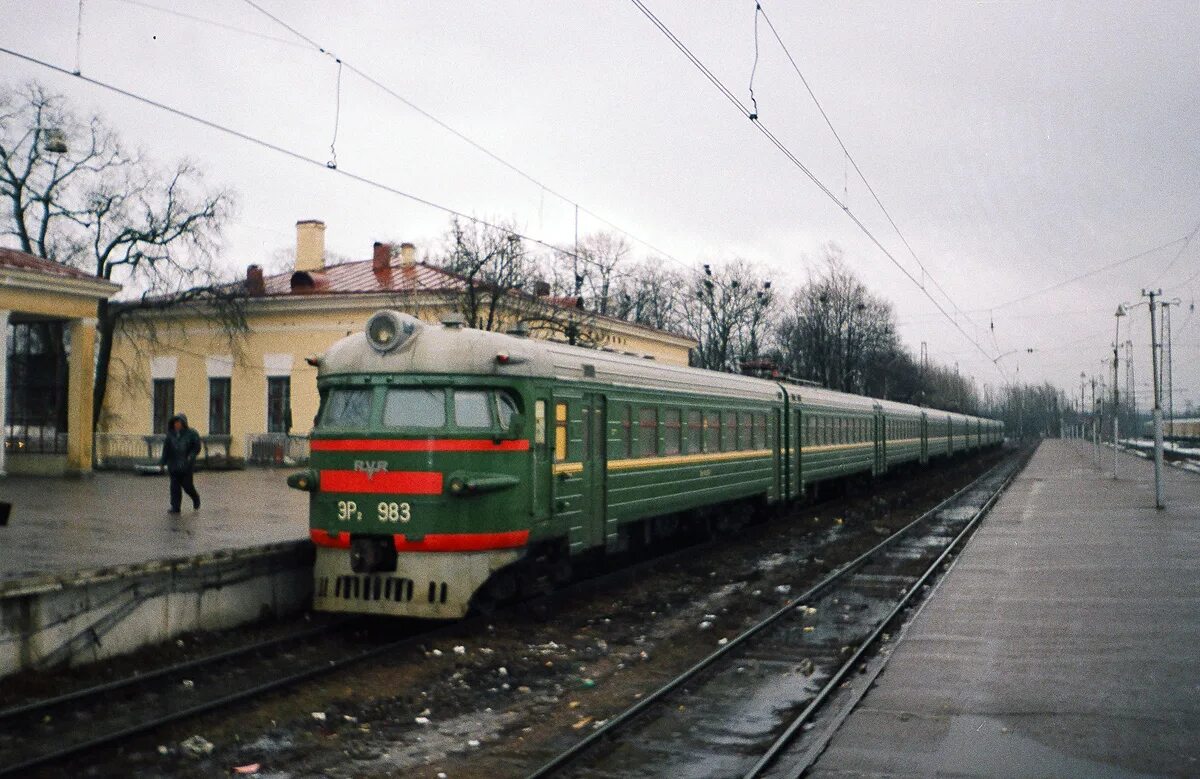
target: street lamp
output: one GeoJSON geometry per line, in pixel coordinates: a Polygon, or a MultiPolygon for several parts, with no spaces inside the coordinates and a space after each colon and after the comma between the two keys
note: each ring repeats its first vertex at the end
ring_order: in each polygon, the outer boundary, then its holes
{"type": "Polygon", "coordinates": [[[1119,418],[1120,414],[1119,395],[1119,350],[1120,346],[1119,333],[1120,319],[1126,315],[1124,305],[1118,305],[1115,314],[1116,330],[1113,345],[1113,449],[1114,453],[1113,466],[1113,480],[1119,479],[1119,418]]]}

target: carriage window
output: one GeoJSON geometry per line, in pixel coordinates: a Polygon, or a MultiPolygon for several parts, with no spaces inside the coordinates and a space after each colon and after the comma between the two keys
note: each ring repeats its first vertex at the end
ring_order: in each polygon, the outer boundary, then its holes
{"type": "Polygon", "coordinates": [[[368,388],[357,389],[343,388],[331,388],[326,397],[320,421],[320,428],[364,428],[369,426],[373,390],[368,388]]]}
{"type": "Polygon", "coordinates": [[[767,434],[766,415],[763,413],[758,413],[754,415],[754,430],[753,447],[757,449],[766,448],[767,444],[767,434]]]}
{"type": "Polygon", "coordinates": [[[703,419],[701,412],[696,410],[687,411],[686,453],[691,454],[700,453],[702,449],[703,419]]]}
{"type": "Polygon", "coordinates": [[[718,452],[720,449],[720,416],[718,412],[704,412],[704,427],[703,434],[704,452],[718,452]]]}
{"type": "Polygon", "coordinates": [[[734,412],[721,412],[722,428],[720,445],[721,451],[731,451],[736,449],[736,418],[734,412]]]}
{"type": "Polygon", "coordinates": [[[681,452],[681,412],[677,409],[668,409],[664,411],[663,428],[663,455],[675,455],[681,452]]]}
{"type": "Polygon", "coordinates": [[[388,389],[385,399],[383,418],[383,426],[388,427],[419,428],[441,428],[446,426],[446,414],[445,391],[440,389],[400,388],[388,389]]]}
{"type": "Polygon", "coordinates": [[[558,463],[567,459],[568,449],[567,423],[568,415],[568,408],[566,403],[555,403],[555,413],[554,460],[558,463]]]}
{"type": "Polygon", "coordinates": [[[742,412],[738,413],[737,426],[738,437],[737,442],[737,448],[740,450],[747,450],[751,448],[752,436],[752,418],[750,413],[742,412]]]}
{"type": "Polygon", "coordinates": [[[657,408],[639,408],[638,454],[642,457],[655,456],[658,452],[657,408]]]}
{"type": "Polygon", "coordinates": [[[633,438],[632,433],[632,412],[630,404],[622,404],[618,412],[617,431],[619,442],[612,453],[613,459],[627,459],[632,457],[633,438]]]}
{"type": "Polygon", "coordinates": [[[489,429],[493,427],[492,416],[489,406],[489,392],[480,390],[456,390],[454,393],[455,425],[460,428],[489,429]]]}

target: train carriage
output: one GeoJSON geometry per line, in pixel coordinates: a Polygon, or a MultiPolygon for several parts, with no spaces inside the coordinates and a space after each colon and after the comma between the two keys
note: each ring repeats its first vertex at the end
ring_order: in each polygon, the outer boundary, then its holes
{"type": "Polygon", "coordinates": [[[925,415],[921,408],[892,401],[876,401],[881,415],[884,421],[884,444],[885,448],[884,463],[887,468],[910,462],[922,462],[926,460],[923,444],[922,427],[924,423],[925,415]]]}
{"type": "Polygon", "coordinates": [[[398,312],[382,311],[370,318],[365,333],[348,336],[316,360],[321,404],[311,438],[310,468],[289,478],[289,485],[310,492],[310,533],[316,549],[314,605],[317,609],[437,618],[461,618],[470,607],[549,587],[570,577],[572,563],[673,535],[681,517],[702,518],[713,532],[732,532],[743,512],[713,510],[736,503],[770,504],[798,497],[820,481],[861,473],[877,475],[896,465],[965,448],[973,422],[977,447],[983,427],[973,418],[776,381],[667,365],[615,353],[446,325],[437,327],[398,312]]]}

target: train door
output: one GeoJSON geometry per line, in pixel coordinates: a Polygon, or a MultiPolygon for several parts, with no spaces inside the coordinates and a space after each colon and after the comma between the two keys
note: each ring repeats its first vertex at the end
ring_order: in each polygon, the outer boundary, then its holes
{"type": "Polygon", "coordinates": [[[926,413],[922,410],[919,421],[920,453],[920,461],[923,465],[929,461],[929,446],[928,423],[928,418],[926,413]]]}
{"type": "Polygon", "coordinates": [[[792,497],[799,497],[803,492],[803,485],[801,469],[801,455],[803,444],[803,420],[801,412],[797,406],[791,413],[789,452],[790,461],[789,466],[789,492],[792,497]]]}
{"type": "Polygon", "coordinates": [[[583,454],[582,469],[582,518],[580,533],[585,547],[595,547],[604,543],[607,536],[611,535],[614,542],[617,536],[616,524],[610,529],[607,520],[607,408],[605,395],[588,393],[583,395],[581,406],[581,449],[583,454]]]}
{"type": "Polygon", "coordinates": [[[875,414],[875,454],[874,473],[877,475],[887,471],[887,457],[888,437],[887,420],[880,409],[876,409],[875,414]]]}
{"type": "Polygon", "coordinates": [[[781,417],[781,412],[779,408],[772,410],[769,424],[768,443],[773,453],[773,499],[778,500],[785,498],[784,471],[787,463],[782,455],[782,450],[786,449],[786,442],[781,417]]]}

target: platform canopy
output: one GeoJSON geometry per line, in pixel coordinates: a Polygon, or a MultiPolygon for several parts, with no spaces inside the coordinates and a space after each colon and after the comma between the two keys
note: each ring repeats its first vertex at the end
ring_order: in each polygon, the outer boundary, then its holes
{"type": "Polygon", "coordinates": [[[0,361],[0,416],[4,428],[0,450],[0,475],[13,471],[52,474],[88,472],[92,465],[92,417],[97,304],[119,292],[120,286],[63,264],[12,249],[0,248],[0,340],[5,358],[0,361]]]}

